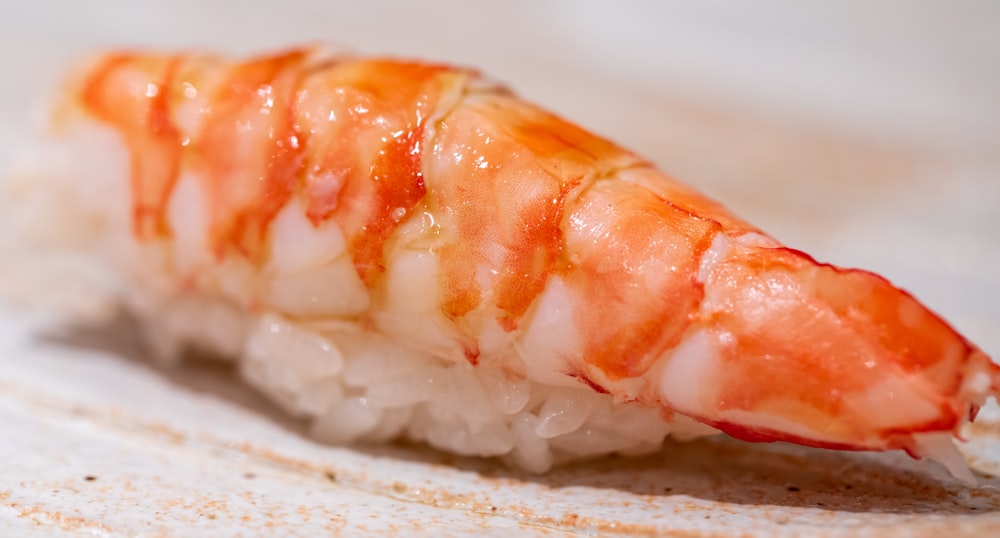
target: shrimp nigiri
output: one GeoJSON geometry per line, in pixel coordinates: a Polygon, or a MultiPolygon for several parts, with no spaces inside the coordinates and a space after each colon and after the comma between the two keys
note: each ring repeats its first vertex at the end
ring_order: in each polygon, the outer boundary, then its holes
{"type": "Polygon", "coordinates": [[[58,184],[74,201],[63,217],[122,275],[122,299],[144,322],[154,348],[166,356],[194,344],[237,359],[246,378],[290,412],[313,419],[314,434],[329,441],[381,440],[405,436],[462,454],[501,456],[529,470],[544,471],[557,462],[611,452],[636,453],[656,449],[667,434],[688,437],[724,432],[747,441],[786,441],[816,447],[877,451],[896,449],[940,460],[959,476],[970,477],[951,440],[998,388],[1000,371],[985,354],[918,301],[874,273],[824,264],[781,243],[631,152],[523,100],[470,70],[434,64],[334,54],[305,47],[239,62],[207,54],[113,53],[95,58],[73,74],[53,120],[53,131],[73,165],[58,184]]]}

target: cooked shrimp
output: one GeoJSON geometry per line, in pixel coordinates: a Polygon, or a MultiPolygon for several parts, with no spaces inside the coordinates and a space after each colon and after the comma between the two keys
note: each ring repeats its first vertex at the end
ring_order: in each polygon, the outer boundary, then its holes
{"type": "MultiPolygon", "coordinates": [[[[1000,385],[1000,371],[987,356],[914,298],[873,273],[827,265],[783,245],[693,189],[656,170],[644,159],[522,100],[468,70],[423,63],[333,55],[309,48],[238,62],[208,55],[117,53],[95,59],[75,78],[59,127],[89,122],[113,131],[128,152],[135,278],[173,294],[217,297],[265,323],[271,332],[300,331],[305,347],[325,353],[314,377],[341,375],[344,362],[365,355],[352,340],[366,334],[430,364],[467,364],[499,374],[511,386],[526,382],[597,394],[629,409],[646,409],[666,425],[687,417],[748,441],[780,441],[850,450],[904,449],[913,455],[941,457],[940,438],[950,439],[1000,385]]],[[[547,416],[515,390],[506,422],[516,437],[521,419],[509,418],[530,408],[536,433],[547,416]]],[[[304,363],[290,355],[255,377],[264,386],[304,363]]],[[[341,386],[311,403],[319,415],[355,390],[341,386]]],[[[404,422],[422,414],[413,410],[391,419],[404,422]]],[[[291,388],[275,397],[294,400],[291,388]]],[[[247,354],[264,353],[257,343],[247,354]]]]}

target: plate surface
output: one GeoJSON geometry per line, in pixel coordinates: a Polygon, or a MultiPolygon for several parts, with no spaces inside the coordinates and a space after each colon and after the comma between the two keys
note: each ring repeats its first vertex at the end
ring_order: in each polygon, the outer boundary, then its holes
{"type": "MultiPolygon", "coordinates": [[[[673,2],[660,7],[590,2],[509,2],[490,7],[455,2],[351,2],[175,1],[162,3],[13,1],[0,22],[0,170],[68,62],[91,49],[110,46],[206,47],[240,54],[314,40],[336,41],[359,51],[435,59],[476,66],[526,96],[648,156],[674,175],[696,184],[779,238],[822,259],[877,270],[927,302],[994,357],[1000,356],[1000,146],[1000,29],[997,3],[888,2],[876,10],[858,1],[807,9],[790,0],[747,3],[673,2]]],[[[544,476],[522,475],[488,461],[458,459],[416,446],[334,448],[309,441],[299,424],[270,407],[223,365],[193,361],[165,371],[148,363],[126,320],[95,328],[54,326],[16,302],[0,303],[0,462],[0,534],[131,536],[390,534],[476,535],[585,534],[739,536],[982,536],[1000,533],[1000,423],[997,406],[987,407],[962,448],[981,480],[975,488],[956,483],[941,468],[897,454],[846,454],[781,445],[751,445],[723,439],[667,444],[660,453],[637,459],[611,458],[557,469],[544,476]]]]}

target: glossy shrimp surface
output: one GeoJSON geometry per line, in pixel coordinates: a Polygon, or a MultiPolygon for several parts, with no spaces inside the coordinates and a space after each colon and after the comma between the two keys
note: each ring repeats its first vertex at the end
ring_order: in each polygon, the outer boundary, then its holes
{"type": "Polygon", "coordinates": [[[180,288],[228,296],[253,311],[272,312],[303,323],[344,322],[387,335],[403,345],[450,360],[498,366],[513,375],[552,385],[580,386],[659,410],[666,421],[678,412],[748,441],[784,440],[812,446],[862,450],[902,449],[925,455],[921,434],[953,434],[997,388],[1000,376],[989,358],[916,300],[875,274],[823,264],[784,246],[689,187],[652,168],[646,161],[481,79],[475,72],[438,65],[334,55],[304,48],[238,63],[207,55],[112,54],[94,60],[73,85],[71,112],[114,130],[128,149],[133,240],[159,250],[156,269],[180,288]],[[219,267],[238,268],[239,279],[223,272],[219,267]]]}

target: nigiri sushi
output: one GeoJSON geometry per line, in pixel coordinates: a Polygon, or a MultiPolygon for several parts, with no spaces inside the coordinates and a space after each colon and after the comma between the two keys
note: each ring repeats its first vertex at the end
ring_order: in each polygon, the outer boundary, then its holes
{"type": "Polygon", "coordinates": [[[463,455],[496,456],[539,473],[560,462],[615,452],[631,454],[656,450],[667,435],[687,438],[723,432],[747,441],[786,441],[814,447],[875,451],[899,449],[943,462],[957,477],[971,477],[952,439],[1000,385],[1000,371],[990,358],[917,300],[871,272],[828,265],[786,246],[633,153],[519,98],[471,70],[435,64],[332,53],[320,48],[301,48],[243,60],[198,53],[115,52],[97,56],[73,73],[53,114],[47,166],[22,180],[20,192],[43,192],[67,234],[108,265],[120,301],[141,320],[151,346],[160,356],[175,357],[191,345],[237,360],[245,379],[294,415],[310,418],[315,436],[336,443],[410,438],[463,455]]]}

